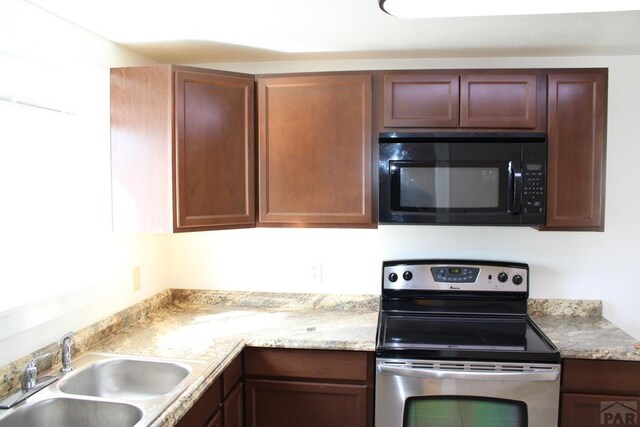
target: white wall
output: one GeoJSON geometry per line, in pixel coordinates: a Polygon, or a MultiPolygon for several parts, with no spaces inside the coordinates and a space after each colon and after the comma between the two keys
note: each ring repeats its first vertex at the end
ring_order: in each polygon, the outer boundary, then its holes
{"type": "Polygon", "coordinates": [[[606,200],[606,229],[605,233],[539,232],[529,228],[411,226],[382,226],[377,230],[264,229],[184,234],[171,237],[171,275],[174,286],[220,289],[299,292],[379,293],[382,260],[389,259],[441,257],[520,261],[529,263],[532,269],[531,296],[541,298],[602,299],[605,316],[640,340],[640,324],[637,313],[640,296],[640,277],[635,272],[640,261],[637,242],[640,238],[640,225],[636,217],[640,209],[640,183],[636,163],[640,156],[640,119],[640,56],[621,57],[436,59],[207,64],[211,68],[254,73],[417,68],[609,67],[609,83],[606,200]],[[312,265],[322,263],[323,281],[310,280],[312,265]]]}
{"type": "MultiPolygon", "coordinates": [[[[69,103],[80,113],[70,118],[72,133],[56,130],[51,112],[38,111],[42,118],[26,123],[10,120],[8,110],[16,106],[0,105],[1,140],[0,191],[2,198],[0,251],[3,255],[0,271],[0,366],[59,338],[66,330],[76,330],[170,286],[211,289],[378,294],[380,283],[380,264],[383,259],[430,257],[456,257],[517,260],[531,263],[533,297],[596,298],[604,300],[606,316],[640,339],[636,313],[640,289],[632,271],[639,261],[635,243],[640,234],[634,215],[640,208],[634,164],[640,153],[637,137],[640,133],[640,60],[639,56],[586,58],[496,58],[212,64],[216,68],[255,73],[400,68],[581,67],[610,67],[606,233],[540,233],[528,228],[431,227],[383,226],[376,230],[305,229],[255,229],[167,235],[123,235],[110,232],[110,201],[108,67],[145,64],[150,61],[60,20],[23,0],[1,0],[0,5],[0,57],[41,63],[43,72],[31,79],[32,94],[47,94],[56,102],[69,103]],[[132,268],[140,267],[142,291],[132,291],[132,268]],[[322,264],[322,282],[311,280],[312,265],[322,264]],[[43,88],[56,88],[51,94],[43,88]]],[[[17,88],[13,84],[0,84],[0,89],[17,88]]],[[[7,75],[2,73],[0,80],[7,83],[7,75]]]]}
{"type": "Polygon", "coordinates": [[[166,235],[125,235],[111,233],[109,110],[109,66],[147,64],[151,61],[74,26],[23,0],[1,0],[0,8],[0,95],[49,106],[61,106],[73,109],[78,114],[72,115],[20,106],[10,102],[0,102],[1,143],[0,168],[0,193],[2,197],[0,251],[3,255],[0,270],[0,366],[59,339],[65,331],[79,329],[166,288],[169,283],[164,265],[166,254],[166,235]],[[134,293],[132,268],[140,268],[141,290],[134,293]]]}

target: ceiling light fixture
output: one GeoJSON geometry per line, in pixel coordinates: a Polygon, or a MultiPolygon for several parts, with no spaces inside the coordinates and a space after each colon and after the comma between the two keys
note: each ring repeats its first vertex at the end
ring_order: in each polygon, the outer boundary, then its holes
{"type": "Polygon", "coordinates": [[[521,2],[510,0],[488,0],[484,1],[470,0],[439,2],[431,2],[424,0],[378,0],[380,8],[388,14],[401,18],[426,18],[449,17],[489,16],[522,15],[556,14],[571,13],[606,12],[640,10],[640,3],[636,0],[612,0],[604,1],[585,0],[578,2],[567,2],[555,0],[538,0],[534,2],[521,2]]]}

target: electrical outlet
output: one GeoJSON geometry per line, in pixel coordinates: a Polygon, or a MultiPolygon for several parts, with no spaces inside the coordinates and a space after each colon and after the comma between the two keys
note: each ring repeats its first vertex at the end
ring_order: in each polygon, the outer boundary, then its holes
{"type": "Polygon", "coordinates": [[[141,288],[141,280],[140,267],[137,267],[132,269],[132,275],[133,291],[139,291],[141,288]]]}
{"type": "Polygon", "coordinates": [[[311,263],[311,280],[314,282],[321,282],[322,280],[322,263],[319,261],[315,261],[311,263]]]}

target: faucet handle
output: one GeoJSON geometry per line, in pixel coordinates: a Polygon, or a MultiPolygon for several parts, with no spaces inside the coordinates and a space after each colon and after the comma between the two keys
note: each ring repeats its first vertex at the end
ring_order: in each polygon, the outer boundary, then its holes
{"type": "Polygon", "coordinates": [[[32,359],[23,366],[25,370],[30,367],[36,367],[36,364],[41,361],[51,356],[53,354],[51,353],[47,353],[36,357],[32,359]]]}
{"type": "Polygon", "coordinates": [[[71,340],[70,339],[76,334],[72,331],[71,331],[62,336],[62,342],[64,345],[65,341],[71,340]]]}
{"type": "Polygon", "coordinates": [[[47,353],[36,357],[32,359],[24,365],[23,371],[22,382],[22,388],[23,392],[27,392],[35,387],[37,383],[37,363],[51,356],[53,353],[47,353]]]}

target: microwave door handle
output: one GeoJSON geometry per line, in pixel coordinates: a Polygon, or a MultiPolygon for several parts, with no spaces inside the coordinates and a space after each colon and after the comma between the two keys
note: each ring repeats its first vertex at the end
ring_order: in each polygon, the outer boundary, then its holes
{"type": "Polygon", "coordinates": [[[517,215],[520,214],[522,201],[522,171],[520,165],[516,162],[510,161],[508,167],[509,174],[508,191],[509,192],[508,199],[508,212],[513,215],[517,215]]]}

